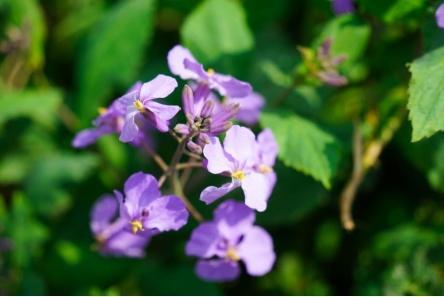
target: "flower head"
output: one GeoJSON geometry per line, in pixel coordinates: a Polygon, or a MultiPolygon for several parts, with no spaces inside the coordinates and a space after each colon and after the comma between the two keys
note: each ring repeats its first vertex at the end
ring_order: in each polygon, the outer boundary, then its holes
{"type": "Polygon", "coordinates": [[[188,212],[184,204],[181,199],[173,195],[161,196],[157,180],[151,175],[139,172],[130,176],[125,183],[124,188],[124,195],[116,190],[115,192],[120,208],[120,218],[125,221],[126,227],[131,233],[136,234],[155,231],[161,232],[179,229],[187,223],[188,217],[188,212]]]}
{"type": "Polygon", "coordinates": [[[183,108],[187,120],[187,124],[180,124],[176,125],[175,130],[182,135],[190,137],[190,139],[187,145],[190,150],[198,154],[202,153],[202,148],[210,141],[210,137],[213,137],[225,132],[231,127],[231,121],[236,115],[239,109],[239,104],[234,103],[226,105],[222,107],[216,106],[216,99],[210,98],[204,98],[198,91],[194,92],[188,85],[185,85],[182,98],[183,100],[183,108]]]}
{"type": "Polygon", "coordinates": [[[238,80],[231,76],[218,73],[211,69],[206,70],[194,57],[189,50],[179,45],[177,45],[169,51],[167,59],[168,59],[168,64],[171,72],[185,80],[192,80],[196,82],[200,85],[219,92],[221,96],[236,97],[244,97],[250,94],[252,91],[250,84],[238,80]]]}
{"type": "Polygon", "coordinates": [[[156,128],[160,131],[164,132],[168,131],[169,120],[173,118],[181,108],[177,106],[164,105],[154,101],[153,99],[164,98],[171,94],[177,86],[177,83],[175,79],[171,77],[163,75],[158,75],[152,80],[139,86],[133,90],[118,99],[120,103],[125,107],[125,118],[123,127],[120,136],[120,140],[124,142],[129,142],[134,140],[137,136],[141,127],[147,122],[151,123],[156,128]]]}
{"type": "MultiPolygon", "coordinates": [[[[73,146],[77,148],[83,148],[96,142],[101,136],[109,134],[121,133],[124,123],[126,108],[119,100],[114,100],[108,108],[100,108],[99,111],[100,115],[93,121],[93,128],[89,128],[81,131],[76,135],[72,143],[73,146]]],[[[148,129],[144,129],[136,135],[131,143],[136,146],[140,145],[143,142],[152,142],[147,133],[148,129]]],[[[139,88],[142,84],[141,82],[137,82],[127,93],[128,94],[139,88]]]]}
{"type": "Polygon", "coordinates": [[[273,163],[276,156],[277,148],[274,137],[270,137],[271,132],[268,129],[260,134],[257,142],[252,131],[246,128],[235,125],[227,131],[224,142],[222,146],[218,138],[211,138],[211,142],[204,147],[203,153],[206,159],[206,166],[209,173],[227,175],[231,177],[231,181],[219,187],[210,186],[204,189],[200,195],[200,199],[208,204],[212,202],[241,186],[245,196],[245,204],[250,207],[259,211],[264,211],[267,206],[267,202],[270,196],[276,180],[275,174],[272,169],[273,163]]]}
{"type": "Polygon", "coordinates": [[[444,28],[444,3],[442,3],[438,8],[435,13],[436,20],[438,27],[443,28],[444,28]]]}
{"type": "Polygon", "coordinates": [[[355,9],[354,5],[353,0],[333,0],[332,3],[332,7],[335,14],[338,15],[355,12],[354,11],[355,9]]]}
{"type": "Polygon", "coordinates": [[[125,229],[126,222],[117,217],[118,215],[118,201],[111,195],[105,195],[98,200],[94,205],[91,212],[91,218],[90,227],[98,243],[98,248],[101,253],[105,255],[132,257],[144,257],[144,250],[154,233],[145,232],[142,236],[132,234],[125,229]]]}
{"type": "Polygon", "coordinates": [[[244,263],[248,274],[255,276],[262,276],[270,271],[275,261],[275,256],[272,239],[268,233],[260,227],[253,225],[255,218],[254,211],[250,209],[243,204],[232,200],[227,200],[220,205],[214,212],[214,220],[200,224],[193,232],[186,246],[186,254],[190,256],[195,256],[202,259],[197,262],[196,271],[199,277],[209,281],[228,281],[236,279],[240,273],[240,260],[244,263]]]}

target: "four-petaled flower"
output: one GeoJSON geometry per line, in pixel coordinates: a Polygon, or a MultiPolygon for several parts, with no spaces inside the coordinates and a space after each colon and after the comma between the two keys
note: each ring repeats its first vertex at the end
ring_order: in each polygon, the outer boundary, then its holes
{"type": "Polygon", "coordinates": [[[231,76],[218,73],[211,69],[206,70],[194,57],[189,50],[179,45],[177,45],[169,51],[167,58],[169,67],[171,72],[185,80],[191,80],[196,81],[201,88],[206,87],[209,89],[218,91],[220,95],[231,97],[244,97],[248,95],[252,92],[252,88],[250,84],[238,80],[231,76]]]}
{"type": "Polygon", "coordinates": [[[126,223],[128,229],[134,234],[155,231],[161,232],[179,229],[187,223],[188,217],[188,212],[185,205],[179,197],[173,195],[161,196],[157,180],[151,175],[139,172],[130,176],[125,183],[124,188],[124,195],[116,190],[115,193],[120,205],[120,216],[126,223]]]}
{"type": "Polygon", "coordinates": [[[201,258],[196,265],[196,272],[198,276],[206,280],[218,282],[234,280],[240,275],[240,267],[239,262],[242,261],[245,265],[247,273],[253,276],[262,276],[270,271],[275,261],[275,254],[273,248],[273,243],[269,234],[263,228],[253,225],[255,218],[254,211],[239,202],[232,200],[227,200],[221,204],[214,212],[214,221],[200,224],[193,232],[186,246],[186,254],[190,256],[195,256],[201,258]]]}
{"type": "Polygon", "coordinates": [[[219,187],[210,186],[204,189],[200,195],[200,199],[208,204],[212,202],[241,186],[245,196],[245,204],[250,207],[259,211],[264,211],[267,206],[267,202],[276,181],[275,174],[271,167],[273,165],[277,150],[274,138],[268,130],[259,135],[258,142],[256,142],[255,136],[252,131],[247,128],[235,125],[227,131],[224,141],[223,148],[218,138],[211,138],[211,142],[204,147],[203,152],[206,159],[206,165],[207,169],[210,173],[227,175],[231,177],[231,181],[219,187]],[[275,149],[268,149],[272,147],[275,149]]]}
{"type": "Polygon", "coordinates": [[[126,110],[124,125],[119,139],[123,142],[129,142],[134,140],[144,122],[148,121],[157,129],[162,132],[168,131],[169,120],[173,118],[181,108],[177,106],[164,105],[154,101],[153,99],[164,98],[171,94],[177,86],[177,82],[174,78],[164,75],[158,75],[152,80],[139,86],[139,87],[119,98],[119,102],[125,106],[126,110]]]}

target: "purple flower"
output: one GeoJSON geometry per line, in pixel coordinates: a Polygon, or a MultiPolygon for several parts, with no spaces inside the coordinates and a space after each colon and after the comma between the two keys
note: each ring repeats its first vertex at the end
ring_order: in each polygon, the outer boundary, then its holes
{"type": "Polygon", "coordinates": [[[239,104],[239,110],[235,118],[239,121],[247,125],[251,126],[257,123],[260,113],[262,109],[265,104],[264,98],[259,94],[255,92],[253,92],[245,97],[239,98],[233,98],[225,97],[221,105],[234,104],[239,104]]]}
{"type": "Polygon", "coordinates": [[[169,51],[167,59],[170,70],[173,74],[180,76],[183,80],[191,80],[195,81],[199,84],[213,90],[217,90],[222,96],[235,97],[244,97],[250,94],[252,91],[250,84],[238,80],[228,75],[219,74],[212,69],[205,70],[202,64],[199,63],[194,57],[189,50],[179,45],[177,45],[169,51]]]}
{"type": "Polygon", "coordinates": [[[145,253],[144,250],[154,233],[146,233],[142,236],[132,234],[125,229],[127,223],[119,218],[116,219],[118,212],[118,203],[115,197],[111,195],[105,195],[98,200],[94,205],[91,212],[91,220],[90,227],[98,243],[98,248],[101,253],[105,255],[132,257],[143,257],[145,253]]]}
{"type": "Polygon", "coordinates": [[[332,3],[332,7],[335,14],[338,15],[349,13],[351,13],[355,11],[353,0],[333,0],[332,3]]]}
{"type": "Polygon", "coordinates": [[[321,45],[318,49],[317,58],[321,69],[317,73],[318,78],[323,82],[328,85],[335,86],[342,86],[347,84],[348,82],[347,78],[339,74],[338,70],[338,66],[346,60],[346,56],[344,55],[333,56],[331,52],[332,38],[327,38],[321,45]]]}
{"type": "Polygon", "coordinates": [[[177,85],[176,79],[163,75],[158,75],[152,80],[141,85],[137,88],[118,99],[121,104],[125,106],[126,110],[124,125],[119,139],[123,142],[128,142],[132,141],[136,138],[143,123],[147,121],[149,122],[160,131],[164,132],[168,131],[169,120],[175,116],[180,109],[178,106],[174,106],[164,105],[154,101],[153,99],[164,98],[173,92],[177,85]]]}
{"type": "Polygon", "coordinates": [[[183,108],[187,120],[187,124],[179,124],[175,126],[175,131],[185,136],[191,137],[186,146],[192,151],[199,154],[202,153],[202,148],[208,143],[210,138],[218,135],[228,130],[231,126],[231,121],[236,115],[239,109],[239,104],[232,103],[216,109],[215,106],[217,103],[216,99],[205,97],[197,90],[193,93],[191,87],[185,85],[182,98],[183,100],[183,108]]]}
{"type": "Polygon", "coordinates": [[[125,221],[127,228],[134,234],[155,231],[161,232],[179,229],[187,223],[188,217],[188,212],[183,202],[176,196],[171,195],[161,196],[157,180],[151,175],[139,172],[130,176],[125,183],[124,188],[124,195],[117,191],[115,193],[120,206],[120,218],[125,221]]]}
{"type": "Polygon", "coordinates": [[[437,9],[435,14],[436,20],[438,27],[443,28],[444,28],[444,3],[442,3],[437,9]]]}
{"type": "Polygon", "coordinates": [[[214,221],[200,224],[193,232],[186,246],[186,254],[190,256],[195,256],[201,258],[196,265],[196,272],[198,276],[205,280],[218,282],[234,280],[240,275],[240,260],[244,263],[248,274],[255,276],[260,276],[264,275],[270,271],[275,261],[275,256],[272,239],[268,233],[262,228],[254,225],[255,217],[254,211],[250,209],[243,204],[232,200],[227,200],[220,205],[214,212],[214,221]]]}
{"type": "Polygon", "coordinates": [[[204,189],[200,195],[200,199],[208,204],[212,202],[241,186],[245,196],[245,204],[250,207],[259,211],[264,211],[267,206],[267,202],[270,196],[276,180],[275,174],[272,169],[277,151],[277,145],[270,131],[266,130],[259,135],[257,143],[252,131],[246,128],[235,125],[227,131],[223,147],[217,137],[211,138],[211,142],[204,147],[203,152],[206,159],[206,166],[208,171],[214,174],[219,174],[231,176],[231,181],[219,187],[210,186],[204,189]]]}

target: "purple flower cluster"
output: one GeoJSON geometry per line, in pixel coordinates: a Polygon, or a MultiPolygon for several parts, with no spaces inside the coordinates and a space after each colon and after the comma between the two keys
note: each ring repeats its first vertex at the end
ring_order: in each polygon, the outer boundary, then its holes
{"type": "MultiPolygon", "coordinates": [[[[244,263],[247,273],[253,276],[261,276],[270,271],[275,261],[272,239],[266,231],[254,225],[255,215],[254,210],[264,212],[276,182],[276,175],[273,168],[278,151],[278,147],[272,132],[266,128],[256,136],[249,128],[233,125],[234,120],[253,126],[257,121],[265,100],[260,94],[254,92],[250,84],[211,69],[205,69],[187,49],[179,45],[171,49],[167,57],[171,72],[186,81],[182,93],[182,106],[185,122],[176,124],[171,130],[171,122],[180,110],[180,106],[168,105],[158,102],[172,94],[179,84],[173,77],[160,74],[146,84],[138,82],[126,93],[111,103],[110,107],[101,111],[99,116],[93,123],[94,127],[79,132],[73,141],[73,147],[82,148],[94,143],[99,137],[108,134],[118,134],[120,141],[138,146],[150,144],[150,131],[169,132],[180,142],[168,166],[162,159],[160,166],[164,174],[157,180],[154,176],[140,172],[132,174],[125,183],[123,193],[114,190],[114,195],[105,195],[96,202],[91,213],[91,229],[96,239],[98,250],[105,255],[133,257],[142,257],[151,238],[163,232],[178,230],[187,223],[189,214],[201,221],[201,216],[183,193],[183,185],[177,179],[179,165],[187,166],[192,163],[178,163],[186,152],[192,157],[189,162],[194,162],[212,174],[226,176],[230,181],[219,187],[208,186],[200,193],[200,200],[209,204],[228,194],[236,188],[241,188],[245,197],[245,203],[227,200],[216,208],[213,221],[202,222],[194,231],[186,246],[186,254],[201,258],[196,267],[196,274],[207,281],[228,281],[237,278],[240,273],[240,262],[244,263]],[[160,189],[167,178],[171,178],[172,190],[178,195],[162,195],[160,189]],[[224,136],[223,145],[218,137],[224,136]]],[[[161,157],[150,149],[148,151],[158,163],[161,157]]]]}

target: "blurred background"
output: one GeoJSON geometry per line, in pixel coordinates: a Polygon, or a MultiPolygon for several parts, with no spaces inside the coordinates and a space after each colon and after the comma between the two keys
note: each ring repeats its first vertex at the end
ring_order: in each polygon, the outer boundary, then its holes
{"type": "MultiPolygon", "coordinates": [[[[65,0],[0,0],[0,294],[182,295],[275,294],[289,295],[360,294],[429,295],[444,294],[444,136],[439,134],[420,142],[410,143],[412,130],[405,111],[409,73],[406,65],[426,51],[439,47],[444,42],[444,33],[436,27],[434,12],[440,1],[355,0],[356,12],[335,16],[330,0],[65,0]],[[149,245],[146,258],[135,260],[100,256],[94,249],[94,240],[89,229],[89,210],[99,196],[121,188],[129,174],[141,170],[158,175],[160,170],[143,152],[119,142],[115,135],[107,136],[86,150],[74,150],[70,144],[76,132],[91,125],[98,109],[123,93],[137,80],[148,81],[159,73],[169,74],[166,59],[167,51],[178,43],[185,44],[205,65],[251,83],[267,100],[266,110],[255,130],[270,126],[285,145],[275,168],[278,181],[266,212],[258,214],[256,221],[272,234],[278,259],[272,272],[260,279],[243,275],[238,281],[225,284],[206,283],[198,279],[193,272],[195,260],[184,255],[184,245],[196,223],[192,222],[180,231],[157,236],[149,245]],[[333,39],[333,53],[348,56],[339,71],[350,81],[345,87],[331,87],[309,77],[310,61],[302,59],[298,45],[314,50],[329,36],[333,39]],[[349,184],[356,189],[353,211],[356,227],[351,233],[341,226],[339,202],[349,184]],[[353,157],[356,153],[356,138],[362,142],[366,150],[365,172],[353,179],[353,157]]],[[[210,217],[212,209],[197,201],[199,192],[211,181],[198,171],[186,191],[206,217],[210,217]]],[[[165,135],[153,134],[156,150],[167,159],[172,155],[174,140],[165,135]]],[[[176,91],[169,102],[180,104],[180,91],[176,91]]]]}

